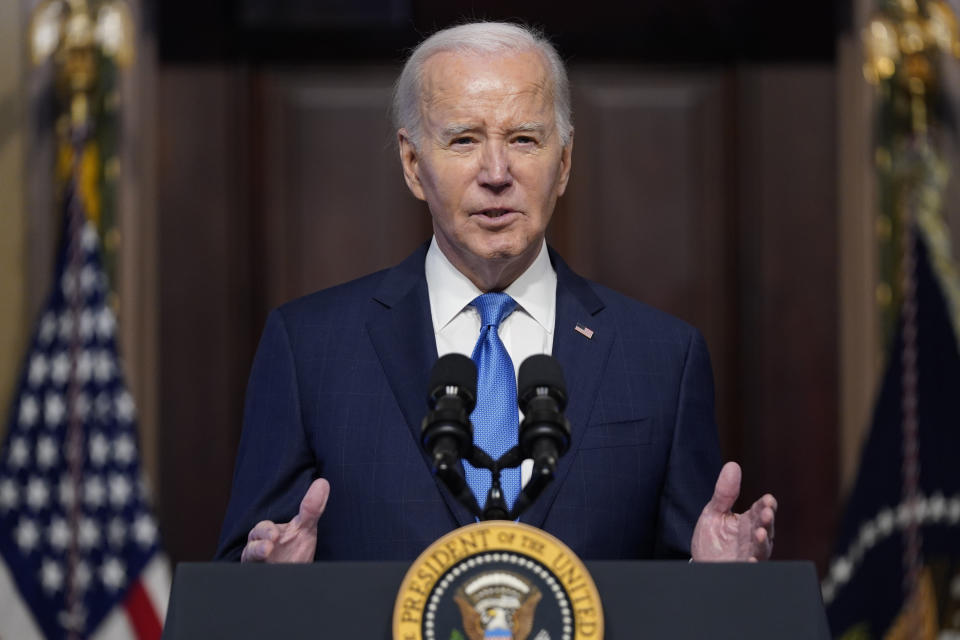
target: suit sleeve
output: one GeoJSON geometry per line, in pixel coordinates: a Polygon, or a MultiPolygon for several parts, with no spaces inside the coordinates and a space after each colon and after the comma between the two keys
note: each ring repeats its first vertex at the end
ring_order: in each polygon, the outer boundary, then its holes
{"type": "Polygon", "coordinates": [[[250,529],[261,520],[287,522],[298,512],[300,502],[317,473],[317,464],[304,430],[295,362],[288,332],[281,311],[274,311],[269,316],[255,358],[248,384],[245,404],[243,429],[235,466],[231,494],[215,558],[219,560],[239,560],[250,529]]]}
{"type": "Polygon", "coordinates": [[[714,413],[714,390],[711,364],[705,342],[699,331],[693,330],[688,346],[679,388],[674,429],[663,489],[661,493],[656,547],[658,557],[689,557],[691,540],[694,528],[703,508],[710,499],[721,465],[720,447],[714,413]]]}

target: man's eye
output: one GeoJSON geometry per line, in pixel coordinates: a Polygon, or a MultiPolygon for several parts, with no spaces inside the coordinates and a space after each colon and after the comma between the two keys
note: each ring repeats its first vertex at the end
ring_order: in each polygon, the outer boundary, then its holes
{"type": "Polygon", "coordinates": [[[456,145],[464,145],[469,144],[473,142],[473,138],[468,136],[461,136],[453,139],[451,144],[456,145]]]}
{"type": "Polygon", "coordinates": [[[513,141],[519,144],[536,144],[536,139],[530,136],[517,136],[513,141]]]}

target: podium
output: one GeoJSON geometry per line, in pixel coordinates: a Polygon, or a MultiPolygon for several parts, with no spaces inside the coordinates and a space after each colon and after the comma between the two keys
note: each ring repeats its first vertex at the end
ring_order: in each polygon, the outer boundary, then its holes
{"type": "MultiPolygon", "coordinates": [[[[826,640],[830,637],[815,570],[810,562],[722,563],[691,563],[671,561],[594,561],[585,563],[599,590],[604,609],[605,639],[614,640],[661,639],[733,639],[826,640]]],[[[375,563],[336,562],[301,565],[242,565],[234,563],[183,563],[177,566],[163,637],[169,640],[232,638],[237,640],[282,637],[286,639],[359,638],[375,640],[391,638],[391,620],[397,591],[410,564],[401,562],[375,563]]]]}

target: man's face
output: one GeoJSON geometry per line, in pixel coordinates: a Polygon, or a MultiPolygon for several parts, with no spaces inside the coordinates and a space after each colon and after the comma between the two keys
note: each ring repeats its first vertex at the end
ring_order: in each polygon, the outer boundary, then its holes
{"type": "Polygon", "coordinates": [[[552,88],[544,60],[537,52],[478,55],[442,52],[433,56],[424,64],[421,141],[413,141],[403,128],[399,132],[405,179],[414,195],[428,203],[438,244],[449,260],[483,290],[506,287],[536,258],[558,197],[563,194],[569,176],[572,142],[563,148],[556,125],[552,88]]]}

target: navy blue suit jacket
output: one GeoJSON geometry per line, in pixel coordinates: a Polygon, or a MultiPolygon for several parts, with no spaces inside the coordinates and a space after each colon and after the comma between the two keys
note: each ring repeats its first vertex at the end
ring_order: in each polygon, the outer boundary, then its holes
{"type": "MultiPolygon", "coordinates": [[[[474,519],[434,477],[419,441],[420,423],[426,411],[426,386],[437,353],[424,270],[426,245],[396,267],[287,303],[269,315],[251,373],[231,496],[216,557],[238,560],[250,529],[260,520],[290,521],[311,481],[321,476],[330,480],[331,495],[318,527],[317,560],[412,560],[434,539],[474,519]]],[[[558,281],[553,354],[562,365],[569,392],[567,413],[573,429],[571,450],[561,459],[556,478],[520,520],[555,534],[584,559],[672,557],[688,554],[693,527],[712,490],[721,463],[713,409],[712,373],[704,340],[694,328],[668,315],[579,277],[551,250],[558,281]],[[579,323],[595,332],[590,340],[574,328],[579,323]]]]}

